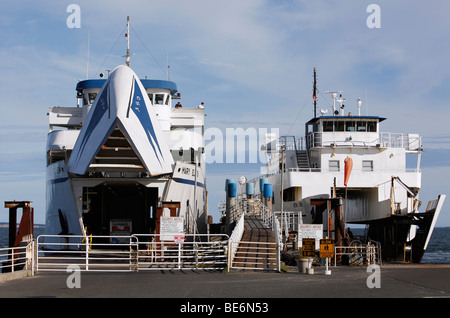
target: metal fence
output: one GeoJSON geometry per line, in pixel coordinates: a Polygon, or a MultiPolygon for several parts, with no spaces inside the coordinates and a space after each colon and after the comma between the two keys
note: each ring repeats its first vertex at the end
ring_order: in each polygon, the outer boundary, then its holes
{"type": "Polygon", "coordinates": [[[136,252],[137,240],[134,236],[92,236],[70,235],[41,235],[37,237],[36,268],[37,271],[64,271],[70,266],[78,266],[79,270],[84,271],[136,271],[137,256],[136,252]]]}
{"type": "Polygon", "coordinates": [[[59,235],[40,235],[37,239],[37,246],[36,271],[66,271],[69,266],[77,266],[82,271],[124,271],[190,269],[209,269],[213,270],[224,269],[227,265],[228,235],[185,235],[183,241],[159,241],[159,235],[144,234],[142,235],[120,236],[85,236],[69,235],[65,236],[59,235]]]}
{"type": "Polygon", "coordinates": [[[34,241],[29,241],[26,245],[17,247],[7,248],[0,248],[0,272],[3,273],[14,272],[22,270],[31,270],[32,273],[34,273],[33,250],[34,252],[34,241]]]}
{"type": "Polygon", "coordinates": [[[160,235],[134,235],[138,239],[137,260],[137,266],[139,270],[185,269],[222,270],[227,267],[228,240],[228,236],[224,234],[219,235],[197,234],[184,235],[184,239],[178,241],[160,241],[160,235]]]}
{"type": "Polygon", "coordinates": [[[334,259],[334,266],[336,266],[338,258],[344,256],[348,257],[348,261],[349,265],[381,265],[382,261],[381,254],[381,248],[380,243],[372,241],[366,244],[362,244],[358,241],[354,241],[348,246],[335,246],[334,259]]]}

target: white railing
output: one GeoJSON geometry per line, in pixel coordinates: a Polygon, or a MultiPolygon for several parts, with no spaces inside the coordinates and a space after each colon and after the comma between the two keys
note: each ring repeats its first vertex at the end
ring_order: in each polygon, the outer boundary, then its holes
{"type": "MultiPolygon", "coordinates": [[[[315,132],[307,134],[306,143],[308,149],[316,147],[321,147],[334,145],[335,146],[369,147],[373,146],[374,147],[403,148],[407,150],[416,151],[420,151],[422,148],[422,137],[418,135],[414,134],[395,133],[383,132],[378,132],[378,138],[372,140],[358,139],[358,135],[361,132],[346,132],[345,139],[337,139],[333,140],[327,139],[326,141],[322,140],[325,133],[328,138],[329,133],[315,132]],[[351,134],[351,139],[346,135],[351,134]]],[[[343,134],[336,133],[337,137],[343,134]]]]}
{"type": "Polygon", "coordinates": [[[243,212],[240,217],[239,221],[237,222],[235,227],[231,235],[229,240],[228,251],[229,251],[228,256],[228,272],[230,269],[230,264],[232,264],[237,250],[238,249],[238,245],[242,238],[244,231],[244,219],[245,215],[243,212]]]}
{"type": "Polygon", "coordinates": [[[138,240],[137,265],[139,270],[186,269],[221,270],[227,267],[228,235],[222,234],[195,234],[185,235],[183,241],[176,242],[168,241],[159,241],[160,235],[140,234],[135,234],[138,240]]]}
{"type": "Polygon", "coordinates": [[[366,244],[362,244],[354,240],[349,246],[335,246],[334,251],[334,266],[336,266],[338,257],[347,256],[349,259],[349,264],[354,265],[381,265],[382,261],[381,254],[381,247],[379,242],[371,241],[366,244]]]}
{"type": "Polygon", "coordinates": [[[34,273],[34,241],[30,241],[27,245],[18,247],[4,248],[0,248],[0,272],[2,273],[15,272],[21,270],[31,270],[32,273],[34,273]]]}
{"type": "Polygon", "coordinates": [[[58,271],[65,270],[70,266],[78,266],[80,271],[136,271],[137,255],[137,238],[133,236],[93,236],[71,235],[40,235],[37,239],[37,252],[36,271],[58,271]]]}
{"type": "Polygon", "coordinates": [[[69,266],[78,266],[80,271],[100,271],[109,272],[171,269],[224,269],[227,265],[228,235],[216,235],[198,234],[184,235],[184,241],[159,241],[159,235],[147,234],[129,236],[85,236],[69,235],[65,236],[55,235],[40,235],[37,239],[37,256],[36,267],[37,271],[66,271],[69,266]]]}
{"type": "Polygon", "coordinates": [[[282,235],[281,229],[277,218],[274,213],[273,216],[273,222],[274,226],[273,228],[277,250],[276,269],[279,272],[281,269],[281,252],[283,247],[282,244],[283,244],[281,239],[282,235]]]}

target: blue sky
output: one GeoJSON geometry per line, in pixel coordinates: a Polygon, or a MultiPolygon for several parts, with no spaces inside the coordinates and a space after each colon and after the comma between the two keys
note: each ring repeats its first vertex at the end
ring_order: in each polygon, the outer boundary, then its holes
{"type": "MultiPolygon", "coordinates": [[[[393,132],[418,133],[423,136],[424,148],[421,198],[424,204],[441,193],[450,195],[450,106],[450,65],[447,61],[450,54],[450,3],[445,0],[421,1],[356,1],[352,0],[328,1],[201,0],[127,1],[40,1],[12,1],[2,4],[0,15],[0,105],[2,113],[0,117],[0,201],[11,200],[32,200],[37,223],[45,223],[45,146],[48,129],[47,111],[49,106],[75,106],[75,82],[86,78],[88,43],[90,37],[88,76],[93,77],[124,62],[125,42],[122,32],[126,22],[126,16],[130,16],[133,29],[131,36],[133,57],[131,65],[138,75],[166,79],[167,58],[170,65],[170,79],[176,82],[181,93],[183,107],[196,106],[203,100],[207,108],[206,126],[224,130],[228,128],[278,128],[281,134],[303,135],[304,124],[313,114],[311,95],[313,67],[318,69],[319,108],[328,108],[330,103],[326,90],[342,90],[347,101],[346,109],[356,111],[356,98],[363,99],[362,113],[389,118],[383,124],[382,131],[393,132]],[[378,4],[381,10],[381,28],[369,29],[365,23],[370,14],[366,10],[370,3],[378,4]],[[71,3],[79,5],[81,12],[81,28],[68,28],[66,22],[70,14],[66,10],[71,3]]],[[[217,201],[224,199],[224,179],[246,175],[248,179],[257,176],[261,164],[208,164],[208,185],[210,196],[210,212],[218,222],[217,201]]],[[[437,226],[450,226],[450,197],[438,220],[437,226]]],[[[3,210],[0,221],[8,221],[7,209],[3,210]]]]}

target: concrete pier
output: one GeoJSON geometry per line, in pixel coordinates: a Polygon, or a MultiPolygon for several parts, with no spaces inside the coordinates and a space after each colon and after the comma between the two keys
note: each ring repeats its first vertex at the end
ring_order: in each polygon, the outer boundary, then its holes
{"type": "Polygon", "coordinates": [[[378,277],[372,276],[375,272],[368,272],[366,267],[331,267],[332,275],[321,275],[323,268],[316,268],[315,275],[306,275],[298,272],[296,268],[291,267],[288,272],[277,273],[259,272],[210,272],[201,270],[195,271],[172,271],[112,273],[79,272],[80,288],[68,288],[67,281],[72,272],[39,272],[34,276],[0,283],[0,298],[30,297],[35,298],[114,298],[118,297],[133,298],[179,298],[179,301],[191,298],[216,299],[229,298],[274,299],[290,301],[300,298],[433,298],[450,297],[450,264],[442,265],[403,265],[383,265],[380,269],[378,277]],[[377,288],[375,278],[379,279],[377,288]]]}

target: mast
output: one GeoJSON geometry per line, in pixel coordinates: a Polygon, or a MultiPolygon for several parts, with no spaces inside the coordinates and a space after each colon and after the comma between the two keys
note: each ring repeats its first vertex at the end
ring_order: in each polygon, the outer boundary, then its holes
{"type": "Polygon", "coordinates": [[[130,38],[129,34],[130,28],[130,20],[128,15],[127,17],[127,32],[125,36],[127,39],[127,51],[125,56],[123,57],[126,57],[126,65],[129,66],[130,66],[130,38]]]}
{"type": "Polygon", "coordinates": [[[313,93],[314,109],[314,118],[316,118],[317,103],[317,99],[316,90],[317,90],[316,83],[317,85],[316,78],[316,68],[314,68],[314,76],[313,93]]]}

